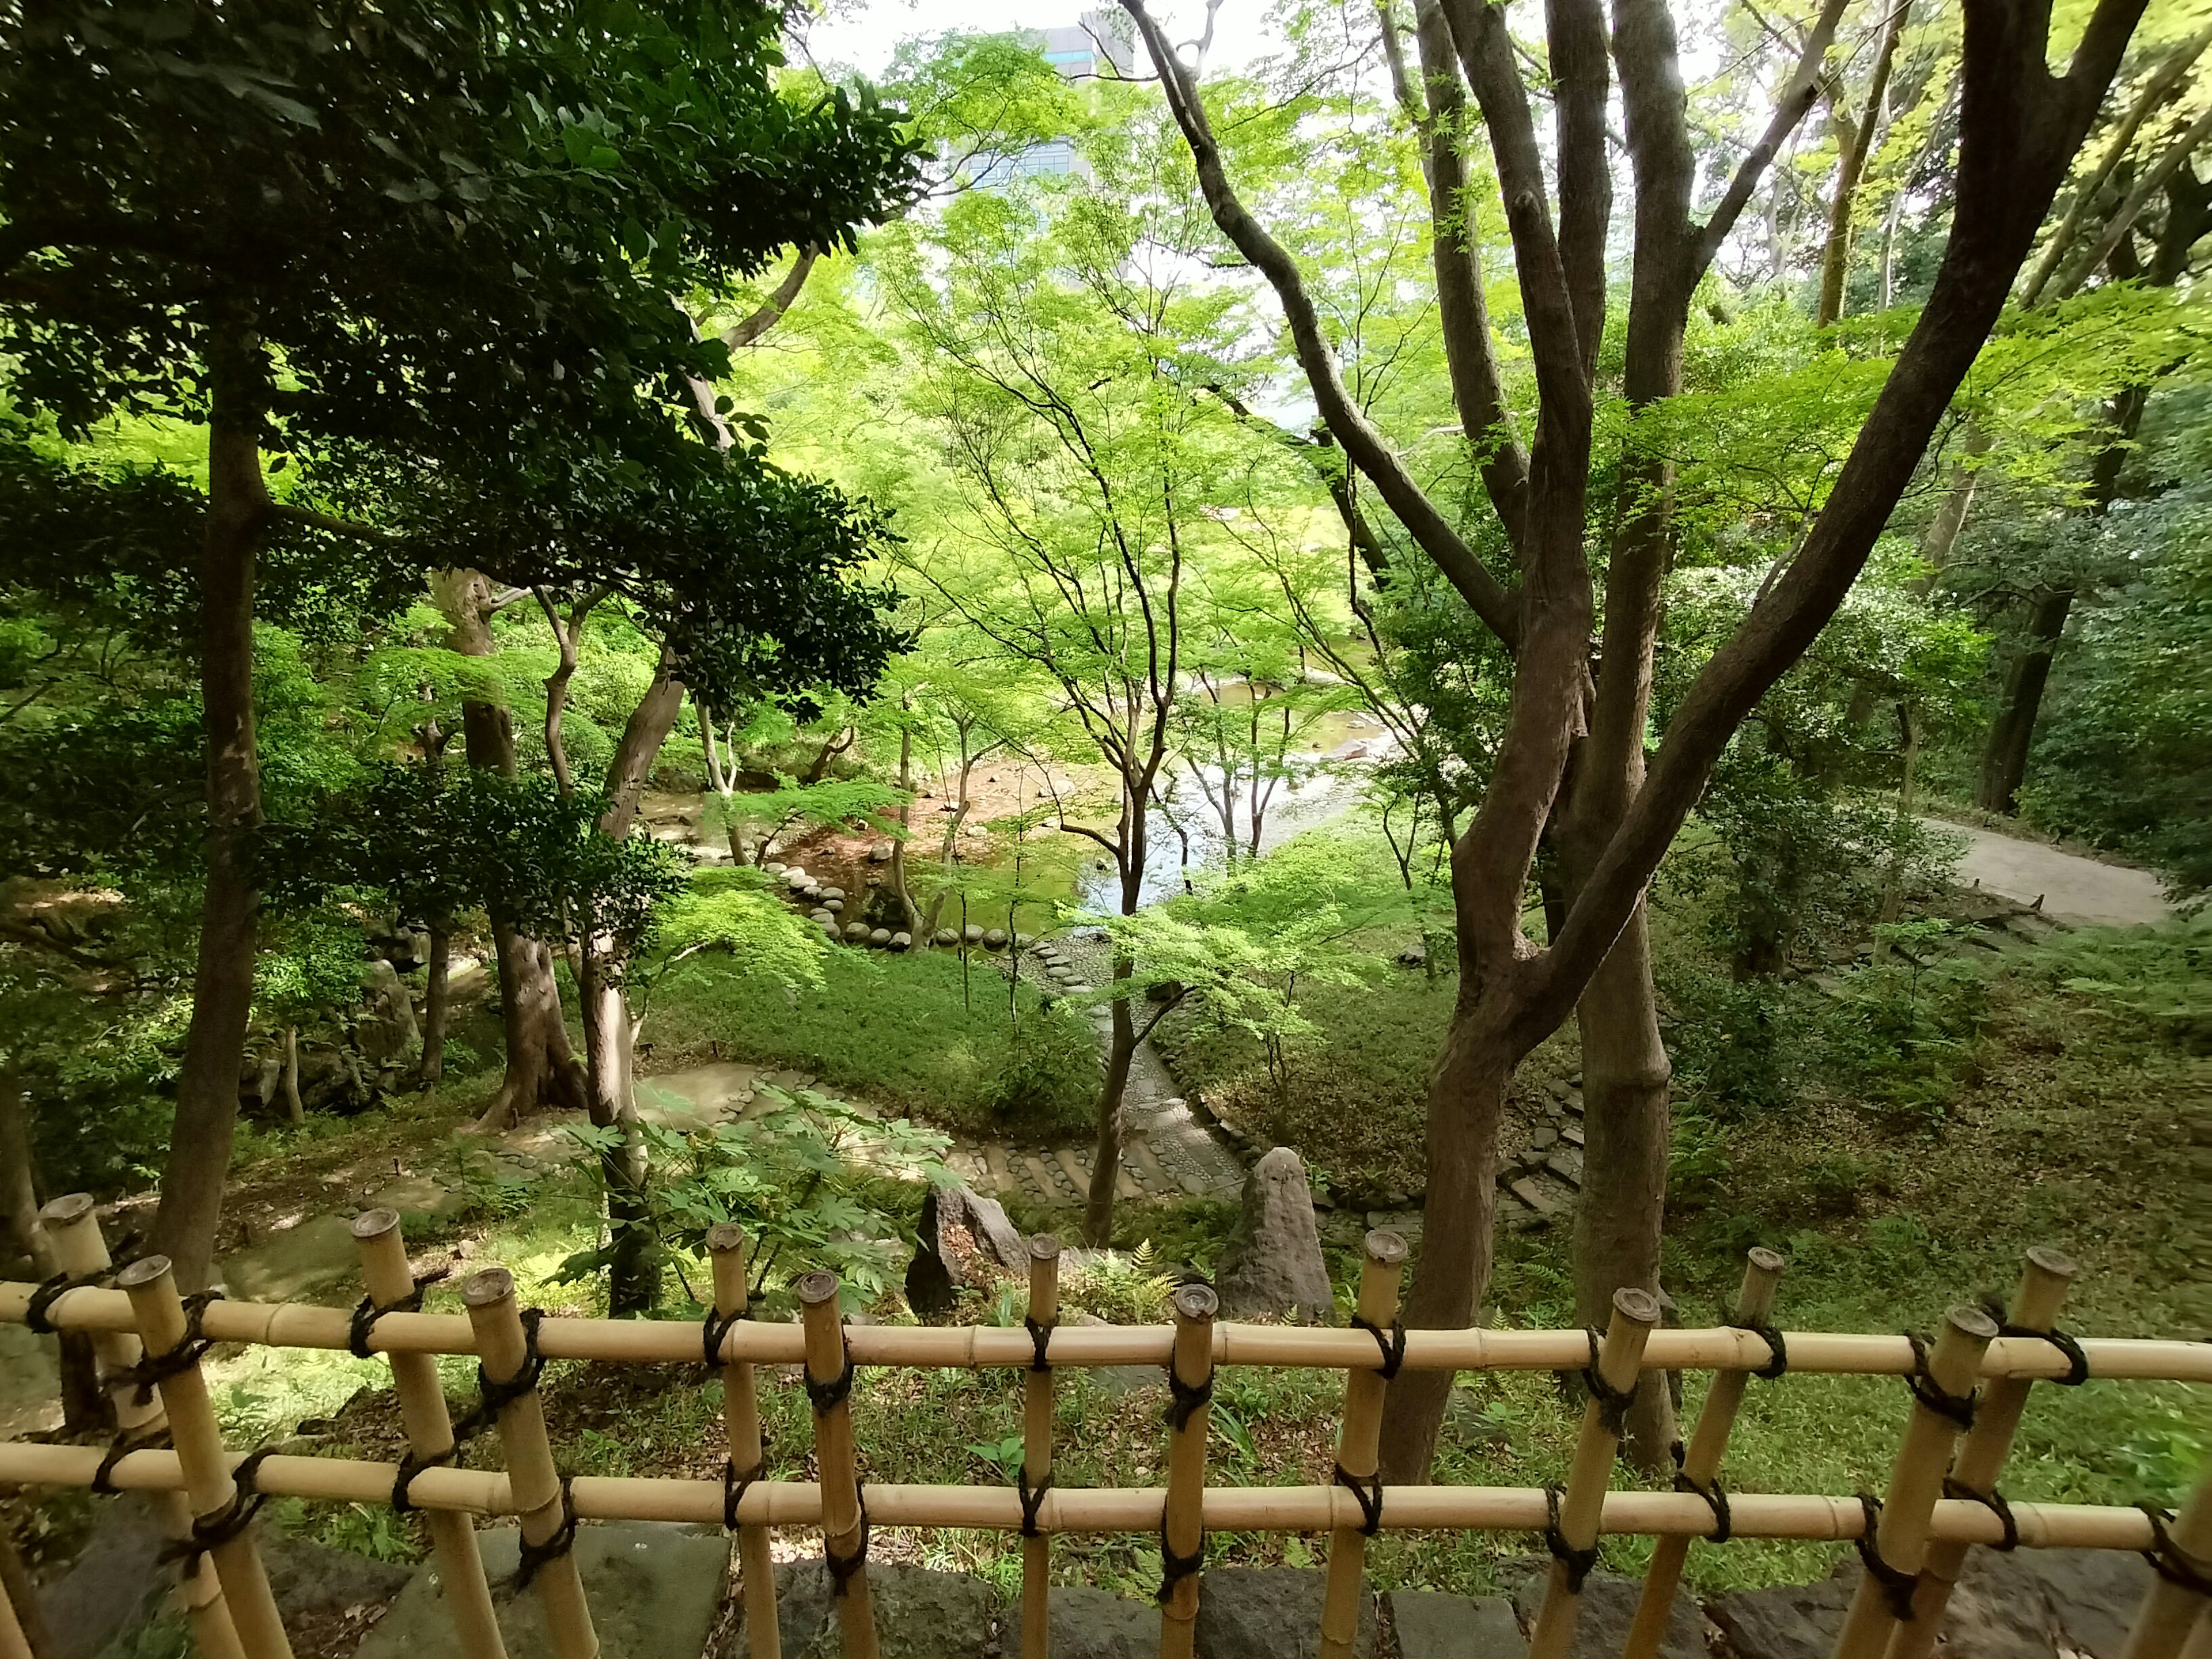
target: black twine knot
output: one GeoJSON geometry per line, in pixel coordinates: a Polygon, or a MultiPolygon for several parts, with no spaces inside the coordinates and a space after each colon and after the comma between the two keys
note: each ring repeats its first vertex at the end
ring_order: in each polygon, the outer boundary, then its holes
{"type": "Polygon", "coordinates": [[[739,1472],[732,1459],[726,1457],[724,1472],[723,1522],[726,1530],[735,1530],[739,1525],[738,1510],[746,1491],[763,1476],[764,1459],[756,1461],[748,1469],[739,1472]]]}
{"type": "Polygon", "coordinates": [[[809,1372],[805,1374],[805,1386],[811,1401],[814,1414],[818,1419],[828,1415],[849,1398],[855,1379],[855,1368],[848,1351],[843,1368],[837,1376],[827,1382],[817,1382],[809,1372]]]}
{"type": "Polygon", "coordinates": [[[1170,1601],[1180,1583],[1203,1571],[1207,1537],[1202,1528],[1196,1547],[1189,1554],[1178,1554],[1169,1545],[1164,1511],[1159,1534],[1159,1547],[1162,1561],[1162,1578],[1154,1597],[1156,1603],[1164,1606],[1170,1601]]]}
{"type": "Polygon", "coordinates": [[[1951,1499],[1972,1502],[1990,1510],[2000,1520],[2002,1528],[2002,1538],[1994,1547],[2005,1552],[2015,1550],[2021,1542],[2016,1520],[2006,1499],[1994,1486],[1986,1494],[1954,1476],[1947,1475],[1943,1480],[1942,1489],[1944,1497],[1951,1499]]]}
{"type": "Polygon", "coordinates": [[[1972,1430],[1975,1419],[1976,1395],[1972,1390],[1963,1395],[1951,1394],[1936,1381],[1929,1368],[1929,1340],[1917,1333],[1905,1332],[1905,1335],[1914,1356],[1914,1371],[1906,1377],[1909,1390],[1921,1405],[1953,1423],[1961,1431],[1972,1430]]]}
{"type": "Polygon", "coordinates": [[[1705,1503],[1713,1517],[1713,1528],[1707,1535],[1708,1542],[1725,1543],[1732,1534],[1732,1517],[1727,1493],[1717,1477],[1702,1482],[1685,1470],[1679,1468],[1673,1483],[1674,1491],[1695,1493],[1705,1503]]]}
{"type": "Polygon", "coordinates": [[[2145,1559],[2162,1579],[2201,1596],[2212,1596],[2212,1562],[2189,1554],[2171,1535],[2169,1528],[2173,1514],[2150,1503],[2137,1505],[2149,1520],[2154,1540],[2152,1547],[2142,1552],[2145,1559]]]}
{"type": "Polygon", "coordinates": [[[1578,1596],[1590,1572],[1595,1569],[1600,1554],[1596,1543],[1579,1550],[1571,1546],[1562,1530],[1560,1518],[1563,1488],[1555,1484],[1544,1487],[1547,1509],[1547,1522],[1543,1536],[1548,1551],[1565,1567],[1569,1593],[1578,1596]]]}
{"type": "Polygon", "coordinates": [[[1195,1413],[1210,1402],[1214,1389],[1214,1376],[1211,1370],[1202,1382],[1194,1385],[1184,1382],[1171,1361],[1167,1369],[1171,1396],[1167,1420],[1172,1431],[1178,1433],[1184,1431],[1195,1413]]]}
{"type": "Polygon", "coordinates": [[[111,1268],[77,1275],[58,1273],[41,1282],[28,1299],[23,1322],[31,1331],[41,1334],[56,1334],[59,1328],[51,1319],[50,1310],[54,1302],[71,1290],[106,1285],[114,1269],[111,1268]]]}
{"type": "Polygon", "coordinates": [[[1381,1528],[1383,1504],[1383,1486],[1378,1473],[1362,1477],[1352,1474],[1340,1462],[1334,1467],[1333,1483],[1352,1492],[1358,1504],[1363,1516],[1359,1531],[1368,1537],[1374,1537],[1381,1528]]]}
{"type": "Polygon", "coordinates": [[[573,1476],[561,1476],[558,1495],[562,1511],[562,1523],[542,1543],[522,1541],[511,1584],[517,1591],[527,1588],[542,1568],[571,1552],[580,1521],[573,1502],[573,1476]]]}
{"type": "Polygon", "coordinates": [[[1033,1356],[1029,1368],[1033,1373],[1048,1372],[1052,1368],[1048,1357],[1048,1348],[1055,1324],[1040,1322],[1032,1316],[1025,1314],[1024,1322],[1032,1342],[1033,1356]]]}
{"type": "Polygon", "coordinates": [[[1407,1333],[1402,1322],[1395,1319],[1387,1328],[1355,1314],[1350,1322],[1353,1328],[1366,1331],[1376,1341],[1382,1355],[1377,1374],[1387,1382],[1394,1380],[1402,1367],[1406,1355],[1407,1333]]]}
{"type": "Polygon", "coordinates": [[[1025,1539],[1044,1535],[1038,1519],[1042,1501],[1052,1489],[1053,1480],[1049,1472],[1034,1486],[1029,1480],[1025,1459],[1017,1470],[1018,1492],[1022,1513],[1021,1533],[1025,1539]]]}
{"type": "Polygon", "coordinates": [[[415,1277],[410,1292],[387,1304],[377,1304],[369,1295],[364,1295],[352,1311],[349,1322],[348,1349],[356,1358],[368,1361],[375,1356],[369,1344],[375,1323],[387,1314],[419,1312],[428,1287],[446,1279],[452,1270],[449,1267],[415,1277]]]}
{"type": "Polygon", "coordinates": [[[2089,1359],[2077,1339],[2059,1328],[2039,1330],[2009,1322],[2001,1304],[1992,1297],[1983,1299],[1982,1308],[1998,1328],[2000,1337],[2042,1340],[2057,1349],[2068,1361],[2069,1370],[2064,1376],[2049,1380],[2065,1387],[2079,1387],[2090,1378],[2089,1359]]]}
{"type": "Polygon", "coordinates": [[[1627,1411],[1636,1397],[1638,1384],[1633,1383],[1625,1389],[1614,1388],[1603,1375],[1601,1366],[1601,1334],[1594,1328],[1585,1328],[1590,1361],[1580,1374],[1583,1385],[1601,1408],[1601,1420],[1607,1434],[1618,1441],[1624,1436],[1627,1411]]]}
{"type": "Polygon", "coordinates": [[[453,1464],[457,1455],[459,1445],[458,1440],[441,1452],[421,1456],[410,1447],[401,1458],[397,1468],[389,1505],[396,1511],[404,1513],[417,1508],[411,1498],[411,1486],[416,1478],[427,1468],[453,1464]]]}
{"type": "Polygon", "coordinates": [[[726,1316],[710,1306],[706,1310],[702,1321],[702,1346],[703,1362],[710,1370],[725,1364],[721,1352],[724,1341],[729,1333],[736,1325],[750,1317],[749,1310],[742,1309],[726,1316]]]}
{"type": "Polygon", "coordinates": [[[1746,1316],[1723,1304],[1719,1310],[1720,1322],[1724,1328],[1750,1332],[1767,1343],[1771,1356],[1765,1364],[1751,1370],[1750,1375],[1766,1380],[1778,1380],[1786,1373],[1789,1363],[1786,1345],[1782,1333],[1773,1324],[1746,1316]]]}
{"type": "Polygon", "coordinates": [[[536,1389],[546,1362],[538,1347],[540,1326],[548,1315],[543,1308],[525,1309],[520,1316],[525,1334],[526,1358],[513,1376],[504,1380],[493,1380],[480,1361],[477,1370],[479,1403],[453,1430],[456,1444],[463,1443],[495,1425],[503,1409],[536,1389]]]}
{"type": "Polygon", "coordinates": [[[266,1498],[256,1486],[259,1465],[276,1451],[275,1446],[264,1446],[246,1455],[233,1470],[234,1490],[228,1499],[216,1509],[193,1518],[188,1535],[165,1547],[156,1557],[158,1562],[182,1561],[184,1574],[188,1577],[196,1571],[200,1559],[210,1551],[235,1540],[246,1531],[266,1498]]]}
{"type": "Polygon", "coordinates": [[[1899,1623],[1911,1623],[1920,1575],[1891,1565],[1880,1553],[1877,1533],[1882,1504],[1869,1493],[1856,1494],[1863,1513],[1863,1532],[1854,1543],[1867,1572],[1878,1583],[1886,1597],[1893,1617],[1899,1623]]]}
{"type": "Polygon", "coordinates": [[[201,1334],[206,1308],[223,1296],[220,1291],[204,1290],[181,1298],[185,1316],[185,1334],[173,1347],[159,1354],[144,1354],[137,1363],[118,1372],[110,1385],[133,1384],[135,1403],[140,1406],[150,1405],[157,1385],[193,1367],[215,1344],[201,1334]]]}
{"type": "Polygon", "coordinates": [[[113,1495],[118,1490],[112,1483],[113,1472],[122,1459],[138,1450],[168,1449],[172,1443],[170,1430],[165,1423],[141,1431],[124,1431],[112,1438],[94,1473],[89,1486],[94,1492],[113,1495]]]}
{"type": "MultiPolygon", "coordinates": [[[[858,1543],[849,1554],[841,1554],[830,1546],[825,1533],[825,1564],[833,1583],[833,1598],[842,1598],[846,1595],[852,1577],[865,1567],[871,1540],[871,1526],[865,1498],[865,1480],[856,1474],[854,1479],[854,1492],[859,1520],[858,1543]]],[[[848,1362],[847,1375],[849,1380],[850,1366],[848,1362]]]]}

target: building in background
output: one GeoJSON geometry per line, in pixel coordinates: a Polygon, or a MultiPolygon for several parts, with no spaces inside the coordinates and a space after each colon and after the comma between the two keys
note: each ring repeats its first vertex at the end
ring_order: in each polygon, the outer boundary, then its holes
{"type": "MultiPolygon", "coordinates": [[[[1020,32],[1020,40],[1039,46],[1044,58],[1066,80],[1133,76],[1134,60],[1133,24],[1125,12],[1094,10],[1083,13],[1076,25],[1020,32]]],[[[1000,188],[1019,179],[1083,173],[1085,166],[1069,138],[1060,138],[1033,144],[1017,154],[978,160],[972,181],[976,188],[1000,188]]]]}

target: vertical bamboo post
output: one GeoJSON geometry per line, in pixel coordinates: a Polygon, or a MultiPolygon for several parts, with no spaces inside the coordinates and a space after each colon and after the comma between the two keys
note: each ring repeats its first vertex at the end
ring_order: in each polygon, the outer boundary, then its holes
{"type": "MultiPolygon", "coordinates": [[[[472,1522],[465,1511],[429,1510],[421,1512],[430,1535],[444,1597],[454,1624],[461,1651],[469,1659],[505,1659],[505,1651],[472,1522]]],[[[387,1355],[409,1445],[418,1460],[435,1461],[452,1456],[456,1444],[434,1355],[394,1352],[387,1355]]],[[[381,1208],[365,1211],[349,1226],[360,1250],[366,1291],[373,1307],[389,1307],[414,1295],[414,1279],[396,1212],[381,1208]]]]}
{"type": "MultiPolygon", "coordinates": [[[[1054,1456],[1053,1428],[1055,1386],[1053,1370],[1032,1367],[1024,1379],[1023,1476],[1033,1494],[1040,1493],[1051,1479],[1054,1456]]],[[[1024,1538],[1021,1659],[1049,1659],[1049,1579],[1051,1542],[1048,1533],[1024,1538]]],[[[1058,1263],[1062,1246],[1054,1234],[1039,1234],[1028,1240],[1030,1267],[1027,1316],[1033,1331],[1048,1332],[1056,1325],[1058,1305],[1058,1263]]]]}
{"type": "MultiPolygon", "coordinates": [[[[1595,1549],[1603,1502],[1618,1449],[1618,1436],[1608,1422],[1607,1408],[1594,1389],[1585,1411],[1573,1462],[1559,1506],[1558,1531],[1567,1549],[1580,1552],[1595,1549]]],[[[1662,1314],[1656,1297],[1639,1288],[1624,1287],[1613,1292],[1612,1317],[1601,1344],[1595,1369],[1598,1382],[1611,1392],[1626,1393],[1638,1386],[1644,1349],[1662,1314]]],[[[1565,1561],[1555,1558],[1551,1566],[1546,1595],[1529,1638],[1529,1659],[1564,1659],[1571,1646],[1581,1607],[1579,1577],[1565,1561]]]]}
{"type": "MultiPolygon", "coordinates": [[[[1972,1427],[1960,1447],[1950,1476],[1959,1486],[1985,1497],[1994,1492],[2033,1386],[2032,1378],[2008,1376],[1983,1384],[1972,1427]]],[[[1910,1620],[1897,1626],[1887,1648],[1888,1659],[1925,1659],[1932,1653],[1949,1598],[1969,1551],[1966,1540],[1938,1540],[1928,1544],[1910,1620]]],[[[2078,1269],[2075,1261],[2056,1249],[2032,1247],[2008,1317],[2012,1327],[2044,1333],[2052,1328],[2078,1269]]]]}
{"type": "MultiPolygon", "coordinates": [[[[543,1545],[561,1531],[568,1519],[564,1492],[549,1439],[539,1396],[534,1386],[499,1410],[497,1425],[523,1544],[543,1545]]],[[[495,1382],[518,1377],[530,1361],[529,1344],[515,1298],[513,1275],[504,1267],[492,1267],[476,1272],[463,1282],[462,1297],[474,1334],[483,1374],[495,1382]]],[[[595,1659],[599,1646],[572,1550],[545,1562],[534,1577],[554,1654],[560,1659],[595,1659]]]]}
{"type": "MultiPolygon", "coordinates": [[[[1186,1410],[1177,1405],[1182,1420],[1171,1432],[1162,1530],[1164,1564],[1169,1554],[1187,1559],[1201,1555],[1204,1545],[1203,1504],[1209,1413],[1204,1396],[1210,1394],[1213,1376],[1212,1327],[1218,1304],[1214,1290],[1200,1282],[1179,1286],[1172,1298],[1176,1333],[1169,1365],[1176,1394],[1194,1402],[1186,1410]]],[[[1200,1594],[1200,1572],[1175,1577],[1162,1602],[1160,1659],[1194,1659],[1195,1625],[1200,1594]]]]}
{"type": "MultiPolygon", "coordinates": [[[[194,1362],[157,1382],[185,1482],[187,1500],[193,1515],[205,1517],[226,1508],[237,1493],[201,1368],[194,1362]]],[[[250,1526],[210,1551],[238,1644],[246,1659],[291,1659],[291,1651],[250,1526]]],[[[117,1274],[115,1282],[129,1297],[143,1346],[151,1354],[170,1353],[187,1339],[187,1316],[176,1288],[168,1257],[155,1254],[130,1263],[117,1274]]]]}
{"type": "MultiPolygon", "coordinates": [[[[817,1407],[814,1419],[826,1559],[853,1563],[836,1595],[845,1659],[878,1659],[879,1650],[865,1559],[866,1528],[855,1467],[855,1451],[848,1390],[824,1408],[817,1407]]],[[[840,1282],[836,1273],[818,1269],[802,1276],[795,1284],[805,1328],[805,1373],[810,1390],[834,1389],[847,1376],[848,1359],[839,1310],[840,1282]]]]}
{"type": "MultiPolygon", "coordinates": [[[[105,1273],[112,1264],[90,1194],[80,1193],[57,1197],[40,1210],[40,1217],[57,1269],[75,1277],[105,1273]]],[[[137,1336],[127,1332],[102,1332],[92,1339],[95,1358],[107,1385],[120,1435],[155,1438],[165,1425],[165,1410],[157,1399],[137,1404],[135,1388],[114,1381],[138,1362],[144,1350],[137,1336]]],[[[203,1557],[180,1579],[178,1594],[200,1653],[207,1659],[242,1659],[243,1653],[212,1564],[203,1557]]],[[[174,1540],[190,1536],[191,1505],[184,1492],[173,1491],[147,1494],[161,1532],[174,1540]]]]}
{"type": "Polygon", "coordinates": [[[0,1533],[0,1659],[50,1659],[56,1649],[55,1640],[46,1627],[36,1591],[11,1539],[0,1533]]]}
{"type": "MultiPolygon", "coordinates": [[[[1348,1659],[1357,1641],[1368,1534],[1359,1525],[1333,1528],[1321,1622],[1320,1659],[1348,1659]]],[[[1364,1485],[1374,1481],[1378,1466],[1380,1425],[1388,1381],[1378,1369],[1357,1368],[1347,1370],[1345,1407],[1336,1459],[1339,1472],[1364,1485]]],[[[1400,1277],[1409,1249],[1402,1236],[1377,1229],[1364,1235],[1362,1273],[1356,1302],[1356,1316],[1372,1330],[1387,1330],[1396,1318],[1400,1277]]],[[[1379,1505],[1380,1487],[1370,1486],[1379,1505]]]]}
{"type": "MultiPolygon", "coordinates": [[[[1747,1370],[1732,1369],[1715,1372],[1691,1438],[1681,1452],[1681,1473],[1687,1480],[1710,1490],[1718,1474],[1729,1438],[1750,1376],[1747,1370]]],[[[1658,1539],[1621,1659],[1654,1659],[1664,1637],[1692,1540],[1676,1534],[1658,1539]]],[[[1769,1249],[1753,1248],[1750,1252],[1735,1303],[1736,1319],[1764,1322],[1771,1309],[1784,1259],[1769,1249]]]]}
{"type": "MultiPolygon", "coordinates": [[[[780,1632],[769,1527],[748,1522],[737,1528],[745,1629],[751,1659],[781,1659],[780,1632]]],[[[723,1366],[724,1416],[729,1461],[737,1478],[758,1477],[764,1455],[753,1367],[749,1362],[733,1360],[723,1366]]],[[[710,1228],[707,1238],[714,1279],[714,1308],[719,1320],[742,1318],[749,1302],[748,1273],[743,1230],[732,1223],[710,1228]]]]}
{"type": "MultiPolygon", "coordinates": [[[[1897,1572],[1917,1574],[1923,1564],[1929,1521],[1961,1429],[1947,1416],[1916,1398],[1896,1459],[1872,1544],[1878,1559],[1897,1572]]],[[[1997,1334],[1996,1324],[1978,1309],[1960,1305],[1950,1309],[1932,1349],[1928,1367],[1929,1380],[1946,1395],[1963,1398],[1973,1393],[1984,1350],[1997,1334]]],[[[1879,1659],[1898,1623],[1886,1588],[1870,1571],[1861,1578],[1834,1650],[1835,1659],[1879,1659]]]]}
{"type": "MultiPolygon", "coordinates": [[[[2207,1613],[2208,1598],[2199,1591],[2161,1575],[2144,1595],[2121,1659],[2174,1659],[2188,1642],[2191,1658],[2208,1644],[2204,1638],[2191,1640],[2191,1631],[2212,1620],[2207,1613]]],[[[2212,1474],[2208,1474],[2197,1486],[2167,1533],[2174,1546],[2194,1562],[2212,1559],[2212,1474]]]]}
{"type": "Polygon", "coordinates": [[[36,1659],[9,1595],[0,1589],[0,1659],[36,1659]]]}

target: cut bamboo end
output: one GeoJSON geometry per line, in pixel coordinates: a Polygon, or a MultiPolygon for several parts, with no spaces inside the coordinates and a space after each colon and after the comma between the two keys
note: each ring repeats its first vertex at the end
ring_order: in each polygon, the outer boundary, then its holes
{"type": "Polygon", "coordinates": [[[353,1218],[349,1224],[350,1235],[358,1242],[364,1243],[397,1231],[400,1225],[400,1217],[396,1211],[387,1208],[373,1208],[362,1212],[353,1218]]]}
{"type": "Polygon", "coordinates": [[[37,1212],[37,1219],[46,1227],[69,1226],[93,1215],[96,1208],[95,1201],[89,1193],[78,1192],[58,1196],[41,1206],[37,1212]]]}
{"type": "Polygon", "coordinates": [[[1386,1266],[1401,1266],[1409,1256],[1410,1248],[1405,1238],[1396,1231],[1376,1228],[1366,1233],[1363,1241],[1364,1255],[1367,1261],[1386,1266]]]}
{"type": "Polygon", "coordinates": [[[501,1302],[514,1300],[515,1282],[509,1270],[495,1266],[478,1270],[464,1279],[460,1291],[465,1306],[471,1311],[494,1307],[501,1302]]]}

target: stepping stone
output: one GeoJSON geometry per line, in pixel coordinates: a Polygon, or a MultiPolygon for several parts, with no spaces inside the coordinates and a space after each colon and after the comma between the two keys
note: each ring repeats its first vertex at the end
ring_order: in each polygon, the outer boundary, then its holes
{"type": "Polygon", "coordinates": [[[1532,1178],[1523,1177],[1510,1182],[1510,1192],[1531,1210],[1546,1218],[1553,1217],[1565,1208],[1564,1201],[1547,1187],[1532,1178]]]}
{"type": "Polygon", "coordinates": [[[1088,1161],[1070,1148],[1055,1149],[1054,1157],[1071,1183],[1074,1190],[1079,1194],[1087,1194],[1091,1176],[1088,1161]]]}
{"type": "MultiPolygon", "coordinates": [[[[586,1523],[577,1530],[574,1550],[604,1659],[656,1659],[702,1650],[717,1615],[726,1586],[731,1546],[726,1535],[663,1522],[586,1523]]],[[[464,1659],[432,1561],[425,1563],[358,1650],[355,1659],[464,1659]]],[[[507,1651],[515,1656],[552,1652],[538,1595],[495,1595],[507,1651]]],[[[517,1528],[504,1526],[478,1533],[484,1565],[495,1587],[514,1572],[519,1553],[517,1528]]]]}
{"type": "Polygon", "coordinates": [[[1136,1169],[1141,1181],[1155,1193],[1171,1196],[1176,1188],[1176,1183],[1144,1136],[1136,1134],[1126,1140],[1124,1146],[1125,1158],[1136,1169]]]}
{"type": "Polygon", "coordinates": [[[1568,1124],[1562,1132],[1563,1139],[1577,1148],[1585,1146],[1585,1135],[1583,1128],[1578,1124],[1568,1124]]]}
{"type": "Polygon", "coordinates": [[[307,1300],[335,1285],[356,1279],[360,1272],[360,1250],[345,1218],[326,1212],[306,1218],[290,1229],[269,1235],[252,1248],[228,1257],[220,1266],[220,1279],[228,1294],[242,1301],[274,1302],[307,1300]]]}
{"type": "Polygon", "coordinates": [[[1014,1190],[1018,1184],[1005,1148],[995,1144],[988,1144],[983,1149],[983,1154],[988,1167],[992,1184],[1002,1191],[1014,1190]]]}
{"type": "Polygon", "coordinates": [[[1394,1591],[1389,1595],[1401,1659],[1524,1659],[1528,1645],[1510,1603],[1503,1597],[1474,1598],[1438,1592],[1394,1591]]]}
{"type": "Polygon", "coordinates": [[[1057,1202],[1062,1195],[1059,1179],[1042,1158],[1034,1154],[1023,1154],[1021,1166],[1029,1176],[1030,1188],[1036,1195],[1049,1202],[1057,1202]]]}
{"type": "Polygon", "coordinates": [[[1580,1188],[1583,1178],[1583,1160],[1581,1153],[1564,1151],[1554,1153],[1545,1160],[1545,1167],[1569,1185],[1580,1188]]]}

